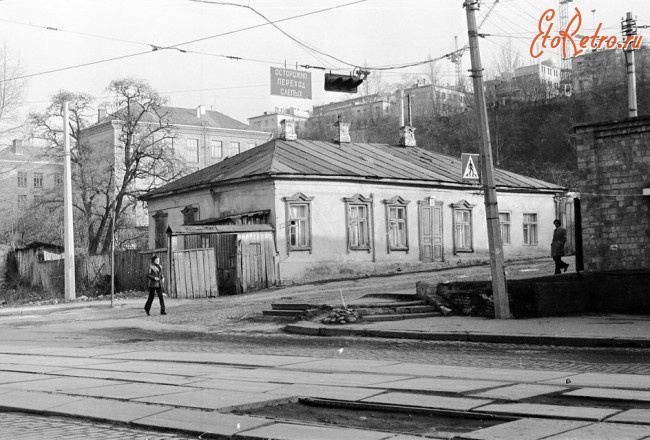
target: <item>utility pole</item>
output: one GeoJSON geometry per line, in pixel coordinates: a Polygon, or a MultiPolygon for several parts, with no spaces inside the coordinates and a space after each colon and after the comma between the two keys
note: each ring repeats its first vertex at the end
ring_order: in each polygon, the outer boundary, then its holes
{"type": "MultiPolygon", "coordinates": [[[[626,65],[628,84],[628,117],[635,117],[638,115],[635,72],[635,55],[632,40],[624,50],[626,65]]],[[[626,19],[621,19],[622,33],[625,38],[637,35],[637,26],[631,12],[626,13],[626,19]]]]}
{"type": "Polygon", "coordinates": [[[64,259],[64,287],[66,300],[72,300],[76,298],[75,274],[74,247],[72,201],[71,166],[70,140],[69,125],[69,102],[64,100],[63,107],[63,123],[64,145],[64,259]]]}
{"type": "Polygon", "coordinates": [[[478,8],[478,0],[465,0],[464,5],[466,9],[469,40],[469,46],[471,61],[471,75],[473,79],[473,84],[480,130],[482,181],[484,192],[490,260],[495,317],[499,319],[511,319],[505,274],[503,252],[501,239],[496,190],[494,182],[492,157],[486,100],[483,85],[482,68],[478,42],[478,36],[475,13],[478,8]]]}

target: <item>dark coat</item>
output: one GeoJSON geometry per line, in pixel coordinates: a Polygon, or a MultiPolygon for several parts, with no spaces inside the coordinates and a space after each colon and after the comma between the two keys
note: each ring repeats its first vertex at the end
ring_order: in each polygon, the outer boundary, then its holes
{"type": "Polygon", "coordinates": [[[162,285],[164,278],[162,267],[153,263],[151,263],[149,267],[148,276],[148,284],[149,288],[158,288],[162,287],[162,285]]]}
{"type": "Polygon", "coordinates": [[[564,256],[565,252],[565,244],[567,240],[567,231],[562,227],[557,227],[554,232],[552,241],[551,246],[551,256],[553,257],[560,256],[564,256]]]}

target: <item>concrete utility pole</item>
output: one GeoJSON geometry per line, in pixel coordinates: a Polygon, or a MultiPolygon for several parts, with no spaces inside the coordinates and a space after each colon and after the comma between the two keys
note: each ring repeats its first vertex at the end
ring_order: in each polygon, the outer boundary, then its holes
{"type": "Polygon", "coordinates": [[[469,45],[471,60],[471,75],[473,79],[473,85],[480,128],[482,181],[484,192],[490,260],[495,317],[499,319],[511,319],[505,274],[503,252],[501,239],[496,190],[494,182],[492,156],[487,110],[482,77],[482,68],[478,42],[478,36],[475,13],[478,8],[478,0],[465,0],[464,5],[466,9],[468,27],[469,45]]]}
{"type": "MultiPolygon", "coordinates": [[[[628,84],[628,117],[635,117],[638,115],[636,85],[635,70],[635,57],[634,48],[631,41],[624,50],[626,64],[628,84]]],[[[637,30],[636,21],[633,17],[631,12],[626,13],[626,19],[621,19],[622,33],[625,38],[637,35],[637,30]]]]}
{"type": "Polygon", "coordinates": [[[63,104],[63,122],[64,144],[64,259],[64,272],[65,300],[72,300],[76,298],[75,272],[73,223],[71,171],[69,120],[69,104],[66,100],[63,104]]]}

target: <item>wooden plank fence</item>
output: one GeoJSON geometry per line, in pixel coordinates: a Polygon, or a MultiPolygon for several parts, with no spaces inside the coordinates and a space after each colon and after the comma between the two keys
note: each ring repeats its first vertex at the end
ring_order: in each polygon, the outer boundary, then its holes
{"type": "MultiPolygon", "coordinates": [[[[147,274],[149,265],[154,255],[160,257],[167,281],[169,278],[169,269],[165,264],[167,260],[167,251],[163,249],[150,251],[128,250],[115,252],[115,278],[116,292],[135,290],[147,290],[147,274]]],[[[52,292],[64,294],[64,260],[40,261],[36,258],[21,258],[16,265],[17,275],[30,286],[52,292]]],[[[75,279],[77,291],[81,292],[85,290],[98,289],[105,294],[110,292],[110,271],[111,265],[110,254],[90,256],[85,255],[75,257],[75,279]]]]}

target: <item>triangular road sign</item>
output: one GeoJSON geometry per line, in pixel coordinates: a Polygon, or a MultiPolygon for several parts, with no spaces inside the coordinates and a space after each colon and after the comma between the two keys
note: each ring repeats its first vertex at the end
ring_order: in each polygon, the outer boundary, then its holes
{"type": "Polygon", "coordinates": [[[467,159],[467,163],[465,164],[465,168],[463,171],[463,179],[473,180],[477,180],[479,179],[478,170],[475,163],[474,162],[474,158],[468,154],[467,159]]]}

